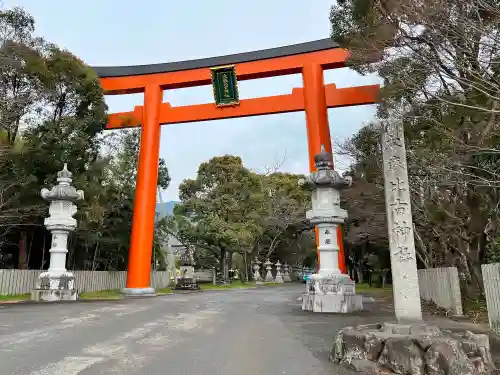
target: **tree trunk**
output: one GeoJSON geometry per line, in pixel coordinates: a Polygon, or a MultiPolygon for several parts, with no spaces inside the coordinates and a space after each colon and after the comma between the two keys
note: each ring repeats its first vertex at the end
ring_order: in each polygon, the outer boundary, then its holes
{"type": "Polygon", "coordinates": [[[245,275],[245,280],[248,284],[249,281],[249,277],[248,274],[249,274],[248,270],[247,257],[247,252],[245,252],[244,255],[244,259],[245,275]]]}
{"type": "Polygon", "coordinates": [[[226,254],[226,258],[225,271],[224,276],[225,282],[229,282],[231,281],[229,275],[229,269],[232,268],[232,251],[227,251],[226,254]]]}
{"type": "Polygon", "coordinates": [[[26,269],[28,268],[27,259],[28,256],[27,251],[27,231],[23,228],[20,233],[19,244],[19,254],[18,265],[18,269],[26,269]]]}
{"type": "MultiPolygon", "coordinates": [[[[482,276],[481,265],[478,263],[474,263],[469,265],[471,266],[469,268],[473,271],[471,272],[473,287],[476,289],[475,292],[479,291],[479,292],[483,297],[484,295],[484,285],[482,276]]],[[[475,294],[473,289],[470,294],[475,294]]],[[[475,297],[477,296],[471,295],[468,296],[471,297],[475,297]]]]}
{"type": "Polygon", "coordinates": [[[364,281],[364,268],[362,264],[361,265],[362,261],[360,262],[359,262],[357,266],[354,267],[354,269],[355,269],[358,281],[358,283],[363,283],[364,281]]]}

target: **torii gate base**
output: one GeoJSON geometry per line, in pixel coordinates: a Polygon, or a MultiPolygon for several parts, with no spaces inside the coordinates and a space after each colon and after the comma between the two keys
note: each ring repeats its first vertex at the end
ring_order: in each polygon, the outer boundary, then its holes
{"type": "MultiPolygon", "coordinates": [[[[329,39],[259,51],[212,58],[162,64],[121,67],[95,67],[105,93],[111,95],[144,92],[144,106],[137,106],[133,112],[111,114],[107,129],[142,126],[140,146],[127,281],[125,293],[131,295],[154,295],[154,290],[150,285],[150,278],[160,141],[160,125],[300,111],[305,111],[307,131],[310,171],[315,171],[314,156],[319,153],[322,145],[328,153],[332,154],[327,108],[369,104],[376,103],[379,90],[379,85],[337,89],[334,84],[324,85],[323,70],[344,67],[349,54],[329,39]],[[295,88],[291,94],[242,100],[236,106],[218,107],[213,103],[174,107],[162,102],[162,90],[207,85],[211,84],[211,67],[234,65],[238,80],[246,80],[301,73],[303,78],[303,88],[295,88]]],[[[345,273],[345,266],[341,227],[337,234],[339,249],[339,269],[345,273]]]]}

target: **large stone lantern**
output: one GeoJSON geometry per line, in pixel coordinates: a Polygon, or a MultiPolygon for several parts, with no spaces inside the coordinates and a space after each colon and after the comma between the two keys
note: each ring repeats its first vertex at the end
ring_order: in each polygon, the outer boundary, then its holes
{"type": "Polygon", "coordinates": [[[317,273],[312,275],[307,282],[307,293],[302,296],[302,309],[317,312],[335,312],[344,313],[362,309],[362,296],[355,295],[355,283],[346,275],[341,273],[338,263],[338,257],[339,247],[337,241],[337,227],[344,222],[347,217],[347,211],[340,208],[340,190],[347,188],[351,185],[351,177],[343,178],[333,168],[330,154],[326,153],[322,146],[322,152],[315,156],[315,164],[317,171],[313,172],[304,180],[298,181],[302,186],[312,191],[312,209],[306,213],[306,219],[318,228],[319,242],[318,248],[320,263],[320,267],[317,273]]]}
{"type": "Polygon", "coordinates": [[[51,190],[45,188],[41,190],[41,194],[42,198],[50,202],[49,211],[49,217],[45,219],[44,223],[46,227],[52,234],[52,241],[50,251],[50,261],[48,270],[40,274],[36,289],[32,291],[32,299],[45,301],[76,300],[77,294],[74,285],[74,277],[72,273],[66,270],[67,243],[69,234],[76,229],[77,222],[73,217],[77,210],[77,206],[73,203],[84,199],[84,194],[82,190],[77,190],[72,184],[72,173],[68,171],[65,163],[63,169],[57,173],[57,179],[58,185],[54,186],[51,190]]]}

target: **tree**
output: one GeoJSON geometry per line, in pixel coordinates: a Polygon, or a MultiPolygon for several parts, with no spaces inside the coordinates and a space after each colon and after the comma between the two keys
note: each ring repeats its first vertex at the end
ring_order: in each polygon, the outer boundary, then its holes
{"type": "Polygon", "coordinates": [[[184,181],[179,188],[181,203],[175,207],[174,226],[178,238],[187,245],[197,249],[209,252],[217,259],[221,274],[226,282],[233,252],[247,252],[260,230],[258,223],[263,200],[261,182],[259,177],[244,167],[240,158],[234,156],[226,155],[221,157],[216,157],[207,162],[200,165],[196,179],[184,181]]]}
{"type": "MultiPolygon", "coordinates": [[[[347,210],[349,215],[344,227],[345,254],[348,267],[355,273],[358,282],[362,283],[367,274],[374,265],[375,253],[383,251],[388,255],[388,248],[387,227],[382,168],[382,158],[379,140],[380,138],[377,129],[372,126],[366,126],[345,142],[337,147],[338,152],[349,157],[353,162],[348,173],[352,178],[352,186],[348,189],[341,191],[341,203],[347,210]],[[369,266],[367,259],[372,259],[369,266]]],[[[388,256],[377,256],[377,259],[384,259],[388,256]]]]}
{"type": "Polygon", "coordinates": [[[259,256],[294,263],[300,263],[313,253],[312,249],[314,245],[310,225],[305,222],[305,212],[310,202],[310,194],[299,187],[298,180],[303,176],[277,172],[269,174],[261,174],[251,171],[244,167],[239,157],[227,155],[213,158],[209,161],[200,165],[196,179],[184,181],[180,188],[181,204],[176,206],[173,217],[165,219],[164,224],[165,230],[174,235],[186,246],[196,248],[195,257],[198,265],[217,266],[222,276],[227,280],[227,271],[230,266],[240,267],[242,277],[247,276],[250,264],[249,257],[259,256]],[[239,254],[236,258],[233,265],[232,254],[239,254]]]}
{"type": "MultiPolygon", "coordinates": [[[[9,264],[3,263],[0,267],[46,267],[48,263],[48,250],[50,246],[50,236],[42,225],[48,206],[40,197],[40,187],[53,185],[58,172],[66,162],[73,175],[74,185],[85,191],[86,198],[80,205],[77,215],[78,227],[69,240],[68,269],[125,269],[131,228],[139,140],[140,134],[138,130],[107,135],[103,130],[107,120],[107,109],[99,80],[94,71],[74,55],[34,36],[35,23],[33,18],[20,8],[0,12],[0,238],[0,261],[9,260],[9,264]]],[[[158,185],[165,189],[170,181],[165,161],[160,158],[158,185]]],[[[160,233],[155,230],[155,255],[159,252],[160,233]]]]}
{"type": "Polygon", "coordinates": [[[404,124],[409,166],[416,240],[422,262],[427,265],[456,264],[473,286],[482,289],[480,264],[486,261],[489,245],[488,238],[493,239],[499,236],[497,225],[499,212],[497,208],[499,172],[498,153],[498,122],[499,64],[500,11],[497,2],[485,0],[466,2],[455,0],[424,1],[406,0],[391,2],[376,0],[343,0],[331,9],[332,37],[352,52],[351,66],[362,73],[375,72],[385,81],[382,91],[383,100],[378,109],[378,117],[383,126],[385,122],[398,121],[404,124]]]}
{"type": "Polygon", "coordinates": [[[44,106],[40,100],[43,83],[43,77],[45,69],[44,53],[45,43],[43,39],[33,37],[35,20],[21,8],[13,9],[0,12],[0,72],[1,76],[0,85],[0,132],[3,136],[3,143],[13,145],[18,137],[20,127],[29,123],[33,115],[44,106]]]}

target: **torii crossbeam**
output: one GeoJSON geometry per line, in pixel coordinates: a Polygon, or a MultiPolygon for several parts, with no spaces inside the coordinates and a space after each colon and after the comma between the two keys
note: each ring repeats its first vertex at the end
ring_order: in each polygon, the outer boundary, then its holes
{"type": "MultiPolygon", "coordinates": [[[[160,64],[134,66],[94,67],[106,95],[114,95],[144,92],[144,105],[135,107],[131,112],[110,114],[107,129],[131,127],[141,127],[141,136],[131,239],[126,290],[129,294],[151,294],[155,292],[150,285],[150,270],[152,251],[160,142],[160,125],[301,111],[306,111],[306,121],[310,170],[314,171],[314,156],[319,153],[323,144],[327,152],[332,152],[327,110],[329,108],[370,104],[377,102],[379,91],[379,85],[362,86],[337,89],[334,84],[324,85],[323,70],[344,67],[349,54],[329,38],[310,42],[258,51],[210,58],[160,64]],[[239,100],[237,81],[301,73],[303,78],[303,87],[293,89],[291,94],[239,100]],[[215,103],[211,103],[174,107],[162,101],[164,90],[207,85],[214,86],[215,103]]],[[[341,228],[337,235],[339,247],[339,266],[345,273],[345,264],[341,228]]]]}

